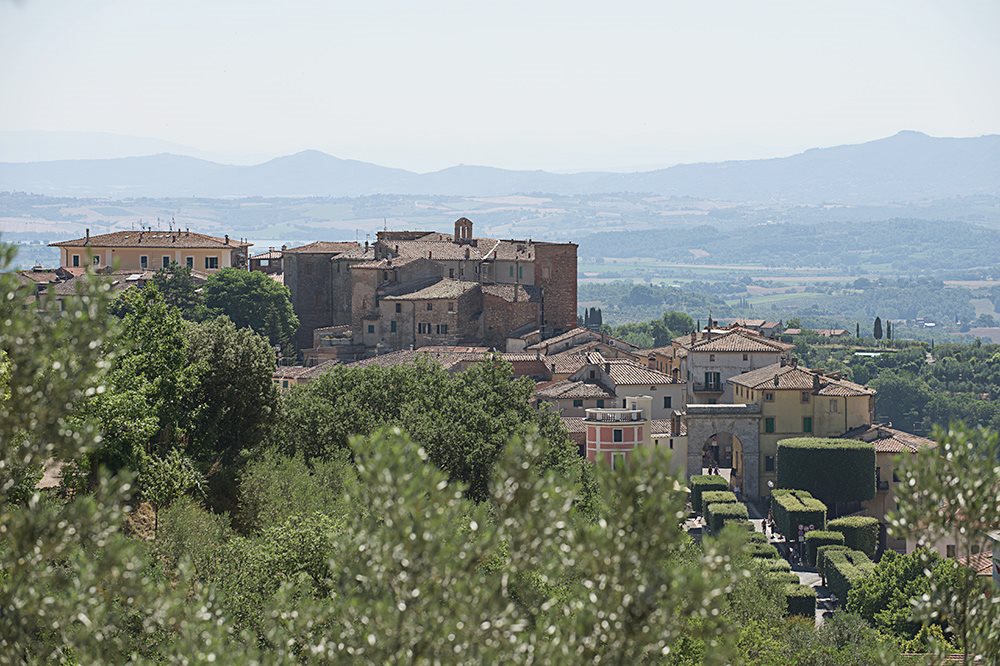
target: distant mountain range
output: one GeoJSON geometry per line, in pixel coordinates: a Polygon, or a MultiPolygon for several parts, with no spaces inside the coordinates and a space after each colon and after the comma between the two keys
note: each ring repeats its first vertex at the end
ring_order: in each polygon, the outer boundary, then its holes
{"type": "Polygon", "coordinates": [[[355,196],[375,194],[484,196],[529,193],[576,194],[627,192],[745,202],[872,204],[920,201],[970,195],[1000,195],[1000,134],[969,138],[937,138],[909,130],[883,139],[855,145],[813,149],[784,158],[681,165],[647,172],[558,174],[542,171],[519,171],[464,165],[424,174],[335,157],[316,151],[306,151],[254,165],[229,165],[168,153],[125,158],[17,163],[0,163],[0,191],[21,191],[54,196],[116,197],[355,196]]]}

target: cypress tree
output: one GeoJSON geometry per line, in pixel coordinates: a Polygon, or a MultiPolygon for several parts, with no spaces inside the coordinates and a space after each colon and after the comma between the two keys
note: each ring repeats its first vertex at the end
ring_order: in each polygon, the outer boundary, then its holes
{"type": "Polygon", "coordinates": [[[873,337],[877,340],[881,340],[883,336],[883,332],[882,323],[880,317],[876,316],[874,323],[873,337]]]}

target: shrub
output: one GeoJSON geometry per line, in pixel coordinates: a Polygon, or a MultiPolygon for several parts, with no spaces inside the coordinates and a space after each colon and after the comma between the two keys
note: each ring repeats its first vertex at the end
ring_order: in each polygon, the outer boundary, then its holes
{"type": "Polygon", "coordinates": [[[842,551],[828,551],[826,555],[825,570],[829,588],[842,604],[846,604],[850,589],[866,576],[874,571],[874,565],[864,552],[856,550],[844,550],[842,551]]]}
{"type": "Polygon", "coordinates": [[[808,562],[811,566],[816,566],[816,560],[817,550],[820,546],[827,545],[845,545],[845,540],[844,536],[841,532],[826,530],[816,530],[805,533],[805,538],[808,562]]]}
{"type": "Polygon", "coordinates": [[[692,509],[697,513],[702,513],[702,504],[701,497],[703,492],[708,491],[725,491],[729,489],[728,483],[723,477],[715,475],[696,475],[689,478],[690,497],[692,509]]]}
{"type": "Polygon", "coordinates": [[[710,490],[712,491],[703,491],[701,497],[702,510],[707,522],[707,507],[714,503],[737,503],[736,494],[730,491],[710,490]]]}
{"type": "Polygon", "coordinates": [[[768,543],[767,535],[762,532],[759,532],[755,530],[755,531],[749,533],[748,538],[748,543],[768,543]]]}
{"type": "Polygon", "coordinates": [[[817,547],[816,560],[816,564],[815,565],[818,573],[822,576],[825,582],[826,577],[825,566],[828,554],[834,551],[845,551],[851,549],[844,545],[830,544],[817,547]]]}
{"type": "Polygon", "coordinates": [[[828,525],[829,530],[842,533],[844,537],[844,544],[852,549],[862,551],[870,558],[874,558],[878,542],[879,523],[876,518],[864,516],[851,516],[832,520],[828,525]]]}
{"type": "Polygon", "coordinates": [[[793,616],[803,616],[811,619],[815,618],[816,600],[816,592],[814,588],[805,585],[789,583],[785,588],[785,592],[787,607],[787,614],[793,616]]]}
{"type": "Polygon", "coordinates": [[[798,538],[798,525],[814,525],[821,528],[825,525],[826,515],[826,506],[820,501],[816,499],[807,491],[799,490],[782,489],[774,491],[772,498],[772,509],[777,531],[784,535],[787,540],[792,541],[798,538]]]}
{"type": "Polygon", "coordinates": [[[748,520],[749,516],[746,505],[739,503],[716,503],[708,505],[706,516],[707,516],[706,525],[710,532],[717,534],[721,531],[724,525],[733,522],[739,522],[752,527],[748,520]]]}
{"type": "Polygon", "coordinates": [[[766,580],[783,586],[787,584],[799,584],[799,578],[796,573],[789,571],[774,571],[763,574],[766,580]]]}
{"type": "Polygon", "coordinates": [[[779,553],[776,547],[770,544],[753,543],[748,546],[748,551],[752,557],[762,559],[779,559],[779,553]]]}
{"type": "Polygon", "coordinates": [[[763,560],[758,560],[757,564],[762,567],[765,571],[772,572],[789,572],[791,569],[791,565],[787,560],[781,559],[765,559],[763,560]]]}
{"type": "Polygon", "coordinates": [[[777,459],[777,485],[782,488],[795,488],[805,490],[828,503],[873,499],[876,490],[875,473],[875,452],[872,444],[858,440],[810,438],[785,439],[778,442],[777,459]]]}

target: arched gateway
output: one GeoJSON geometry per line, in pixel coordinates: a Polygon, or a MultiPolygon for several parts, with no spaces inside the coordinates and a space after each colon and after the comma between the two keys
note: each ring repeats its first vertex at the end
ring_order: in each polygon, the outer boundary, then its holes
{"type": "Polygon", "coordinates": [[[745,499],[755,500],[760,497],[759,483],[760,447],[759,435],[760,409],[759,405],[729,404],[688,404],[686,408],[686,418],[688,441],[687,476],[691,477],[702,473],[703,461],[703,452],[702,445],[717,433],[728,433],[738,438],[740,450],[741,477],[737,482],[745,499]]]}

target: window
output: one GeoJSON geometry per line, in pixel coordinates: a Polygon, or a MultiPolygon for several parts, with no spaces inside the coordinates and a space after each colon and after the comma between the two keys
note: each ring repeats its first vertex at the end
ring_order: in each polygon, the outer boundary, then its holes
{"type": "Polygon", "coordinates": [[[613,429],[613,442],[623,442],[623,430],[619,428],[613,429]]]}
{"type": "Polygon", "coordinates": [[[976,555],[974,554],[979,554],[980,550],[980,546],[977,544],[975,544],[971,546],[971,554],[976,555]]]}
{"type": "Polygon", "coordinates": [[[705,390],[710,391],[721,391],[721,376],[719,372],[705,372],[704,375],[705,390]]]}
{"type": "Polygon", "coordinates": [[[94,256],[93,257],[93,265],[100,265],[100,256],[96,255],[94,256]]]}
{"type": "Polygon", "coordinates": [[[597,408],[604,408],[605,406],[605,401],[602,399],[597,399],[596,404],[597,408]]]}
{"type": "Polygon", "coordinates": [[[72,266],[75,267],[79,267],[80,265],[80,255],[73,255],[72,258],[72,266]]]}
{"type": "Polygon", "coordinates": [[[523,266],[518,266],[518,278],[521,279],[523,278],[523,266]]]}
{"type": "Polygon", "coordinates": [[[589,378],[591,379],[595,379],[595,370],[590,370],[589,373],[589,378]]]}
{"type": "Polygon", "coordinates": [[[578,408],[583,407],[583,400],[581,399],[574,399],[572,404],[574,408],[578,408]]]}
{"type": "Polygon", "coordinates": [[[448,333],[448,325],[446,324],[438,324],[436,328],[437,328],[437,334],[442,335],[444,335],[448,333]]]}
{"type": "Polygon", "coordinates": [[[710,362],[715,362],[716,358],[715,354],[710,354],[710,359],[709,357],[710,362]]]}
{"type": "Polygon", "coordinates": [[[668,409],[672,407],[672,400],[671,396],[664,396],[663,401],[663,408],[668,409]]]}
{"type": "Polygon", "coordinates": [[[669,439],[669,447],[672,451],[674,448],[674,441],[671,437],[671,439],[669,439]]]}
{"type": "Polygon", "coordinates": [[[456,311],[455,306],[455,302],[448,302],[448,311],[449,313],[453,313],[456,311]]]}
{"type": "Polygon", "coordinates": [[[219,265],[219,259],[216,255],[211,257],[205,257],[205,269],[218,269],[219,265]]]}
{"type": "Polygon", "coordinates": [[[397,324],[396,320],[391,320],[390,323],[390,332],[393,333],[397,332],[397,324]]]}
{"type": "Polygon", "coordinates": [[[432,311],[433,309],[433,303],[431,302],[427,302],[426,305],[426,310],[428,311],[432,311]]]}
{"type": "Polygon", "coordinates": [[[551,271],[550,267],[545,265],[542,269],[542,277],[543,279],[547,279],[550,277],[551,271]]]}
{"type": "Polygon", "coordinates": [[[623,398],[622,401],[622,407],[623,409],[627,407],[627,399],[623,398]]]}
{"type": "Polygon", "coordinates": [[[189,255],[186,259],[186,265],[188,269],[193,269],[194,265],[194,257],[190,256],[189,255]]]}
{"type": "Polygon", "coordinates": [[[765,392],[764,397],[765,401],[768,402],[773,402],[774,400],[774,393],[772,392],[765,392]]]}
{"type": "Polygon", "coordinates": [[[956,555],[956,545],[952,544],[946,545],[946,556],[949,558],[954,558],[956,555]]]}
{"type": "Polygon", "coordinates": [[[373,324],[369,324],[367,328],[369,334],[371,334],[375,333],[375,327],[373,324]]]}
{"type": "Polygon", "coordinates": [[[449,278],[454,278],[454,270],[453,268],[449,268],[449,278]]]}
{"type": "Polygon", "coordinates": [[[625,465],[626,459],[625,453],[621,452],[619,453],[617,452],[612,454],[612,469],[617,470],[624,469],[625,465]]]}
{"type": "Polygon", "coordinates": [[[765,472],[775,472],[775,456],[765,456],[765,472]]]}
{"type": "Polygon", "coordinates": [[[801,401],[804,405],[805,404],[810,402],[810,394],[808,391],[804,391],[800,393],[801,397],[801,401]]]}
{"type": "Polygon", "coordinates": [[[431,330],[431,323],[426,323],[420,322],[422,323],[418,323],[418,333],[423,334],[430,334],[431,330]]]}
{"type": "Polygon", "coordinates": [[[892,479],[894,483],[898,483],[900,480],[898,474],[894,468],[892,476],[892,479]]]}
{"type": "Polygon", "coordinates": [[[765,417],[765,433],[775,433],[775,421],[774,417],[765,417]]]}
{"type": "Polygon", "coordinates": [[[813,421],[812,417],[803,417],[803,433],[813,433],[813,421]]]}
{"type": "Polygon", "coordinates": [[[744,352],[742,359],[745,362],[749,360],[749,355],[745,353],[744,352]]]}
{"type": "Polygon", "coordinates": [[[839,401],[836,399],[830,399],[829,409],[830,413],[839,413],[839,401]]]}
{"type": "Polygon", "coordinates": [[[397,313],[401,313],[401,305],[400,303],[396,303],[395,306],[395,312],[397,313]]]}
{"type": "Polygon", "coordinates": [[[287,380],[282,380],[282,388],[287,389],[289,388],[289,381],[287,380]]]}
{"type": "Polygon", "coordinates": [[[143,255],[141,256],[140,257],[140,268],[144,270],[148,268],[148,256],[144,255],[143,255]]]}
{"type": "Polygon", "coordinates": [[[509,277],[513,277],[514,275],[514,267],[511,265],[509,268],[509,277]]]}

